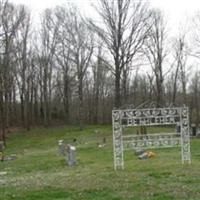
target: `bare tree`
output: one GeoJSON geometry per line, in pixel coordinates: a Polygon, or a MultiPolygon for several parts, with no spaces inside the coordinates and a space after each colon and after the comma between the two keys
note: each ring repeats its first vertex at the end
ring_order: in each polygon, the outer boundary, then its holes
{"type": "Polygon", "coordinates": [[[60,28],[58,35],[58,43],[56,51],[56,60],[58,68],[58,70],[62,72],[62,76],[59,73],[59,77],[63,77],[57,79],[59,82],[59,90],[62,100],[64,109],[65,119],[65,120],[68,124],[70,120],[70,106],[71,96],[73,88],[72,86],[75,79],[76,73],[76,71],[74,65],[73,44],[71,40],[72,36],[74,37],[73,33],[71,31],[72,24],[71,26],[72,21],[71,16],[76,12],[74,7],[70,6],[68,8],[64,7],[56,7],[55,12],[55,16],[59,22],[62,28],[60,28]]]}
{"type": "MultiPolygon", "coordinates": [[[[89,30],[87,26],[82,19],[78,12],[77,8],[69,5],[69,8],[58,8],[58,12],[56,14],[57,18],[62,25],[62,27],[59,31],[59,44],[57,50],[57,57],[58,65],[62,66],[64,73],[64,98],[66,109],[70,108],[69,107],[69,102],[67,102],[69,99],[70,80],[71,78],[76,80],[76,88],[78,99],[78,119],[81,130],[83,127],[83,121],[85,112],[84,111],[84,86],[87,71],[90,64],[94,48],[93,39],[93,33],[89,30]]],[[[70,111],[66,110],[66,114],[70,111]]]]}
{"type": "Polygon", "coordinates": [[[0,103],[1,121],[1,125],[2,131],[1,138],[4,142],[5,144],[5,128],[9,126],[10,112],[9,105],[9,101],[11,101],[12,91],[13,86],[11,85],[15,82],[13,82],[13,69],[12,60],[14,48],[13,47],[13,43],[15,36],[16,33],[20,25],[24,18],[24,8],[25,7],[21,6],[17,8],[15,7],[7,1],[0,1],[0,30],[1,28],[0,40],[1,46],[0,51],[0,103]]]}
{"type": "Polygon", "coordinates": [[[74,63],[76,67],[76,71],[78,84],[78,90],[79,108],[79,119],[80,129],[83,129],[83,117],[84,112],[83,107],[84,109],[83,98],[84,78],[90,63],[93,52],[93,48],[92,34],[87,31],[87,27],[81,22],[78,22],[78,19],[75,19],[74,24],[74,31],[76,32],[72,32],[72,34],[77,36],[78,37],[73,37],[72,44],[74,45],[73,50],[74,59],[74,63]]]}
{"type": "Polygon", "coordinates": [[[41,53],[40,58],[41,74],[40,72],[41,78],[41,96],[42,94],[41,101],[41,113],[43,113],[44,121],[45,126],[48,126],[51,120],[51,110],[52,90],[52,79],[53,67],[55,60],[55,56],[56,48],[58,44],[58,34],[60,25],[59,21],[56,21],[54,15],[53,11],[49,9],[46,9],[43,16],[42,21],[42,27],[40,37],[41,35],[41,53]]]}
{"type": "Polygon", "coordinates": [[[192,105],[191,110],[193,111],[194,117],[193,115],[193,120],[196,124],[197,128],[199,126],[200,120],[200,105],[199,101],[200,95],[200,71],[197,71],[194,75],[192,79],[191,86],[190,84],[191,96],[192,105]]]}
{"type": "Polygon", "coordinates": [[[100,88],[100,84],[102,76],[101,77],[103,69],[102,54],[102,48],[99,44],[98,50],[97,63],[94,63],[92,66],[93,73],[94,85],[93,89],[94,91],[93,90],[94,98],[94,123],[97,124],[98,122],[98,110],[99,104],[100,88]]]}
{"type": "Polygon", "coordinates": [[[164,92],[164,81],[163,66],[164,60],[166,56],[165,44],[166,38],[166,29],[163,17],[160,11],[156,10],[152,10],[152,15],[151,17],[152,21],[149,26],[151,27],[149,36],[145,43],[145,45],[144,52],[148,59],[152,69],[155,76],[156,88],[156,101],[158,106],[163,104],[164,102],[163,96],[164,92]]]}
{"type": "Polygon", "coordinates": [[[179,79],[181,81],[183,97],[183,102],[185,105],[187,101],[186,92],[186,82],[185,71],[185,67],[188,55],[187,56],[188,52],[187,47],[185,40],[185,35],[180,35],[174,42],[173,47],[174,45],[174,58],[175,60],[173,64],[175,69],[175,70],[172,74],[173,87],[172,98],[171,102],[174,104],[175,104],[177,93],[178,83],[179,79]]]}
{"type": "Polygon", "coordinates": [[[97,11],[102,20],[103,24],[99,25],[93,22],[90,23],[106,45],[111,54],[113,58],[114,66],[110,68],[114,74],[115,78],[115,107],[120,107],[121,103],[121,80],[122,72],[131,62],[133,58],[140,49],[147,35],[148,30],[145,25],[148,19],[149,15],[147,4],[141,1],[121,0],[100,0],[97,9],[97,11]]]}
{"type": "Polygon", "coordinates": [[[22,22],[19,27],[19,31],[15,34],[15,47],[17,51],[15,51],[16,63],[16,71],[15,75],[19,91],[21,104],[21,120],[23,124],[24,127],[28,127],[26,128],[29,129],[29,115],[30,113],[28,107],[29,101],[28,78],[29,74],[30,76],[30,61],[28,57],[29,52],[30,50],[28,46],[30,35],[30,25],[31,27],[30,20],[30,13],[24,8],[23,14],[24,18],[22,22]]]}
{"type": "Polygon", "coordinates": [[[93,86],[93,123],[98,124],[100,120],[100,116],[99,118],[100,113],[100,109],[104,109],[103,108],[101,105],[103,102],[105,97],[104,94],[105,86],[107,83],[107,79],[109,76],[109,70],[107,67],[107,62],[105,56],[103,52],[102,43],[99,41],[97,52],[97,57],[95,61],[92,65],[92,76],[94,85],[93,86]]]}

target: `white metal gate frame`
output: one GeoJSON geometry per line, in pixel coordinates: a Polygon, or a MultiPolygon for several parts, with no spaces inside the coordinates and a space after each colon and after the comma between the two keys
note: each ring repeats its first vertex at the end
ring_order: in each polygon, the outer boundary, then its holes
{"type": "Polygon", "coordinates": [[[124,169],[124,156],[123,154],[124,150],[134,149],[141,148],[145,149],[160,148],[167,148],[181,146],[182,163],[191,163],[190,143],[189,126],[189,114],[188,107],[172,107],[168,108],[161,108],[135,109],[113,110],[112,113],[113,137],[114,166],[114,169],[124,169]],[[173,125],[179,123],[181,132],[180,135],[172,133],[166,134],[148,134],[143,136],[133,135],[123,136],[122,131],[123,127],[136,126],[145,126],[168,125],[173,125]]]}

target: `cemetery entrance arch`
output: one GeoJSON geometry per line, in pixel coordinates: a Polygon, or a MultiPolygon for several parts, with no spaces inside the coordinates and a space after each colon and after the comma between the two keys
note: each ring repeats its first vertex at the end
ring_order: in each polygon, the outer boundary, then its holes
{"type": "Polygon", "coordinates": [[[114,169],[124,169],[124,159],[123,154],[124,150],[143,148],[141,149],[163,148],[176,147],[181,146],[182,163],[191,163],[190,148],[189,120],[188,111],[187,107],[171,107],[169,108],[161,108],[135,109],[113,110],[112,113],[113,137],[114,162],[114,169]],[[178,123],[180,124],[180,134],[173,133],[165,134],[148,134],[144,136],[133,135],[129,135],[123,136],[122,131],[123,127],[138,126],[145,126],[168,125],[174,125],[178,123]]]}

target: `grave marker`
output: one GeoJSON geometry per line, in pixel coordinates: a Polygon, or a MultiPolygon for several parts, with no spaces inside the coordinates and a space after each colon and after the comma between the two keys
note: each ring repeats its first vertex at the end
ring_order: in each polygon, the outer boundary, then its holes
{"type": "Polygon", "coordinates": [[[65,155],[65,145],[63,140],[59,140],[58,143],[58,154],[61,155],[65,155]]]}
{"type": "Polygon", "coordinates": [[[76,164],[76,147],[68,144],[67,147],[67,164],[70,166],[75,166],[76,164]]]}

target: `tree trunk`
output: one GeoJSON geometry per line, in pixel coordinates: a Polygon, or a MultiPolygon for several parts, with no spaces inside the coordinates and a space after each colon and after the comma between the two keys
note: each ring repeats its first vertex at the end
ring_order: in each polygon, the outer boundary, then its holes
{"type": "Polygon", "coordinates": [[[120,81],[121,75],[121,74],[118,66],[115,67],[119,69],[116,70],[115,79],[115,95],[114,104],[115,108],[119,108],[121,105],[121,100],[120,87],[120,83],[121,79],[120,81]]]}
{"type": "Polygon", "coordinates": [[[64,75],[64,103],[63,101],[64,105],[65,119],[66,123],[69,123],[69,84],[68,75],[66,75],[68,74],[64,75]]]}
{"type": "Polygon", "coordinates": [[[78,94],[79,98],[79,124],[80,130],[83,130],[83,84],[82,75],[80,75],[79,78],[78,94]]]}

